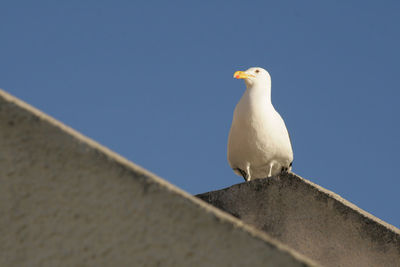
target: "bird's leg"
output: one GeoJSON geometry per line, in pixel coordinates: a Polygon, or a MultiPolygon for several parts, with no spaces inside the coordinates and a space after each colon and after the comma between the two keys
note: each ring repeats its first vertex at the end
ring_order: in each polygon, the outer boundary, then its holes
{"type": "Polygon", "coordinates": [[[272,171],[274,163],[272,160],[269,165],[269,172],[267,177],[271,177],[272,175],[272,171]]]}
{"type": "Polygon", "coordinates": [[[250,181],[251,180],[250,165],[248,162],[246,169],[247,173],[247,181],[250,181]]]}

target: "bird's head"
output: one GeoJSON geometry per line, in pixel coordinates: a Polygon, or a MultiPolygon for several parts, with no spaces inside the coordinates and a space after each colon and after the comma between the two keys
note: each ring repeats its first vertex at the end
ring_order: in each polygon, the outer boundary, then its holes
{"type": "Polygon", "coordinates": [[[245,83],[246,83],[247,87],[252,87],[256,85],[262,85],[266,86],[270,85],[271,79],[269,74],[265,69],[258,67],[252,67],[245,71],[236,71],[234,74],[234,78],[239,79],[244,79],[245,83]]]}

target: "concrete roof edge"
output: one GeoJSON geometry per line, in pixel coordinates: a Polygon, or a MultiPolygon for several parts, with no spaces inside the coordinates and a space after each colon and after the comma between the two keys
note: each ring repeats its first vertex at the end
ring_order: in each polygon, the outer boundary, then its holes
{"type": "Polygon", "coordinates": [[[354,204],[343,198],[339,195],[314,183],[294,173],[291,174],[295,176],[295,177],[299,179],[306,184],[314,188],[318,191],[339,202],[352,210],[357,213],[361,216],[375,222],[376,223],[381,225],[384,227],[400,236],[400,229],[384,221],[364,210],[360,208],[354,204]]]}
{"type": "MultiPolygon", "coordinates": [[[[312,182],[308,180],[293,172],[289,172],[288,175],[292,176],[293,178],[297,179],[305,185],[322,194],[329,198],[334,200],[363,217],[388,230],[388,231],[392,232],[400,237],[400,229],[384,221],[364,210],[360,208],[354,204],[343,198],[339,195],[312,182]]],[[[227,190],[232,187],[242,184],[247,183],[245,182],[237,184],[228,187],[199,194],[196,196],[199,196],[216,192],[223,190],[227,190]]],[[[251,182],[256,181],[255,179],[251,182]]]]}
{"type": "Polygon", "coordinates": [[[111,150],[50,116],[5,91],[0,88],[0,97],[13,104],[19,108],[28,112],[65,132],[67,134],[81,142],[86,144],[90,147],[103,154],[109,159],[119,164],[125,168],[142,174],[152,182],[157,184],[174,193],[184,198],[205,211],[213,214],[221,223],[233,225],[236,228],[240,228],[254,238],[261,240],[265,243],[283,252],[308,266],[318,266],[316,263],[305,256],[299,253],[273,238],[264,232],[244,223],[240,220],[229,214],[205,202],[177,187],[147,170],[126,159],[117,153],[111,150]]]}

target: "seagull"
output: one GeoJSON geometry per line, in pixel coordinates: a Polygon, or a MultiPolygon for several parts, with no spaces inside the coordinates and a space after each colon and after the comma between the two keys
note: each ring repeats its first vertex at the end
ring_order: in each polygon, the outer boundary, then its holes
{"type": "Polygon", "coordinates": [[[246,90],[235,108],[231,127],[228,139],[227,156],[229,164],[236,174],[243,177],[247,181],[262,178],[267,178],[291,170],[293,159],[293,154],[290,137],[284,122],[280,114],[276,111],[271,102],[271,78],[269,74],[265,69],[258,67],[252,67],[245,71],[238,71],[234,73],[234,78],[239,79],[244,79],[246,86],[246,90]]]}

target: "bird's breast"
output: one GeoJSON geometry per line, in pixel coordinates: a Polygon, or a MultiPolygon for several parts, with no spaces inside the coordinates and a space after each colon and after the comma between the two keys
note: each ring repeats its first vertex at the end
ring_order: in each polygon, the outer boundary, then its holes
{"type": "Polygon", "coordinates": [[[251,106],[251,103],[240,101],[235,109],[230,136],[230,143],[237,148],[239,153],[244,153],[248,152],[252,157],[259,157],[259,154],[263,154],[268,147],[271,140],[268,129],[272,116],[271,111],[258,107],[251,106]]]}
{"type": "Polygon", "coordinates": [[[238,104],[235,109],[231,130],[229,137],[228,152],[234,158],[241,157],[236,160],[245,160],[251,162],[258,164],[263,164],[275,158],[288,157],[292,154],[290,143],[286,127],[280,116],[275,110],[271,103],[257,101],[257,99],[249,99],[243,98],[238,104]]]}

